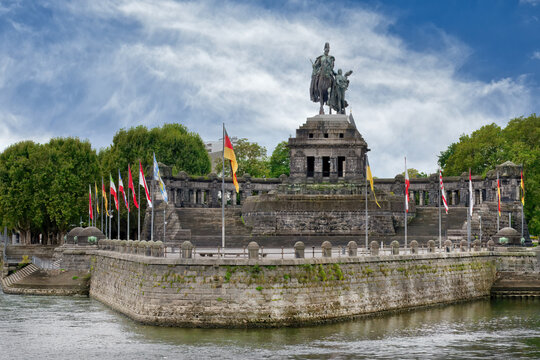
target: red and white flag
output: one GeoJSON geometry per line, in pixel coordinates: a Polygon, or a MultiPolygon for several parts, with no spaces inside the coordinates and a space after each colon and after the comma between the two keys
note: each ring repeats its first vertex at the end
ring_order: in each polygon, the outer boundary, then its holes
{"type": "Polygon", "coordinates": [[[92,198],[91,189],[91,185],[89,185],[89,215],[91,220],[93,220],[93,215],[92,198]]]}
{"type": "Polygon", "coordinates": [[[119,208],[117,193],[116,187],[111,174],[110,177],[110,192],[114,199],[116,210],[120,209],[119,208]]]}
{"type": "Polygon", "coordinates": [[[136,208],[138,209],[139,207],[136,197],[134,186],[134,185],[130,168],[130,166],[128,163],[128,188],[132,190],[133,197],[133,201],[136,208]]]}
{"type": "Polygon", "coordinates": [[[500,186],[499,175],[497,172],[497,193],[498,211],[498,215],[500,218],[501,214],[501,193],[500,186]]]}
{"type": "Polygon", "coordinates": [[[140,167],[139,176],[139,186],[143,186],[145,191],[147,202],[149,207],[152,208],[152,203],[148,188],[144,174],[141,162],[139,162],[140,167]]]}
{"type": "Polygon", "coordinates": [[[469,168],[469,201],[470,205],[469,210],[469,215],[472,217],[474,205],[474,193],[473,189],[472,182],[471,170],[469,168]]]}
{"type": "Polygon", "coordinates": [[[123,196],[126,208],[127,208],[128,212],[130,212],[129,203],[128,203],[126,195],[124,189],[123,183],[120,172],[119,170],[119,192],[123,194],[123,196]]]}
{"type": "Polygon", "coordinates": [[[407,213],[408,213],[409,205],[409,191],[410,183],[407,169],[406,162],[406,156],[405,159],[405,194],[406,192],[405,201],[405,208],[407,213]]]}
{"type": "Polygon", "coordinates": [[[446,197],[445,192],[443,181],[442,173],[440,169],[439,170],[439,176],[440,186],[441,196],[445,209],[447,215],[448,213],[448,206],[446,197]]]}

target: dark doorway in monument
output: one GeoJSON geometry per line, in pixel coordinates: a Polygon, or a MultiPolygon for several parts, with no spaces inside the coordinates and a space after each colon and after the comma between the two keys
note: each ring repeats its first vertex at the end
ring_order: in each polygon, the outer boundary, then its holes
{"type": "Polygon", "coordinates": [[[330,158],[328,157],[322,157],[322,176],[325,177],[329,177],[330,175],[330,158]]]}
{"type": "Polygon", "coordinates": [[[314,177],[314,166],[315,158],[311,156],[309,157],[307,157],[307,172],[306,176],[309,177],[314,177]]]}
{"type": "Polygon", "coordinates": [[[482,202],[486,201],[487,197],[487,193],[486,189],[482,189],[481,192],[481,196],[482,202]]]}
{"type": "Polygon", "coordinates": [[[341,156],[338,157],[337,167],[338,173],[338,177],[344,177],[344,171],[345,157],[341,156]]]}

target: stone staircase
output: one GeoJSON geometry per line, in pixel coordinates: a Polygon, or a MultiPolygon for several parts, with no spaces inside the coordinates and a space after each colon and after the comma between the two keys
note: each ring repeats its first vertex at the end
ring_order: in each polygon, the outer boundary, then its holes
{"type": "MultiPolygon", "coordinates": [[[[175,210],[176,215],[182,228],[191,230],[191,242],[197,247],[216,246],[221,245],[222,219],[222,212],[221,208],[180,208],[175,210]]],[[[242,221],[241,216],[241,209],[230,208],[225,210],[225,226],[226,240],[229,245],[240,246],[245,246],[249,242],[251,231],[242,221]]]]}
{"type": "MultiPolygon", "coordinates": [[[[438,223],[438,207],[416,207],[416,216],[407,226],[408,241],[416,240],[423,244],[430,240],[437,240],[439,232],[438,223]]],[[[451,207],[447,215],[444,211],[444,207],[442,210],[441,222],[442,236],[444,237],[448,230],[452,230],[454,229],[461,230],[464,223],[467,217],[467,207],[451,207]]],[[[404,242],[404,228],[401,227],[396,230],[396,234],[393,238],[401,243],[404,242]]]]}
{"type": "Polygon", "coordinates": [[[30,275],[39,270],[37,266],[33,264],[29,264],[22,269],[7,277],[2,279],[2,287],[4,288],[9,287],[15,283],[16,283],[30,275]]]}

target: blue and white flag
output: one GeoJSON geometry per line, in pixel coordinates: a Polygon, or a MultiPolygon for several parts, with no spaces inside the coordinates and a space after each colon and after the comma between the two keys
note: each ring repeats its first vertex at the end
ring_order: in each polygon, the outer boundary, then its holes
{"type": "Polygon", "coordinates": [[[168,195],[166,190],[165,185],[160,175],[158,164],[156,160],[155,154],[154,152],[153,159],[153,168],[154,166],[153,173],[153,179],[157,181],[158,182],[158,186],[165,202],[168,203],[168,195]]]}

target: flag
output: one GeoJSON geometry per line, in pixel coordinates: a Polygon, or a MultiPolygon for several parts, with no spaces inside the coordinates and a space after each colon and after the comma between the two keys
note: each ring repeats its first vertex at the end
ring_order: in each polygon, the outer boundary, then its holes
{"type": "Polygon", "coordinates": [[[92,200],[91,185],[89,185],[89,215],[91,220],[93,220],[93,213],[92,200]]]}
{"type": "Polygon", "coordinates": [[[130,166],[128,163],[128,188],[132,190],[133,198],[133,203],[138,210],[139,206],[137,202],[136,195],[133,182],[132,176],[130,168],[130,166]]]}
{"type": "Polygon", "coordinates": [[[99,205],[99,195],[96,181],[95,183],[95,188],[96,204],[96,209],[98,214],[100,214],[99,205]]]}
{"type": "Polygon", "coordinates": [[[147,202],[149,207],[152,208],[152,203],[148,188],[144,174],[141,162],[139,161],[140,166],[139,177],[139,186],[143,186],[145,191],[147,202]]]}
{"type": "Polygon", "coordinates": [[[238,166],[232,144],[224,127],[224,135],[223,154],[224,158],[230,160],[231,171],[232,175],[233,183],[238,194],[239,190],[239,185],[237,179],[236,173],[238,169],[238,166]]]}
{"type": "Polygon", "coordinates": [[[525,191],[523,175],[523,170],[521,170],[521,181],[520,185],[521,189],[521,200],[523,207],[525,203],[525,191]]]}
{"type": "Polygon", "coordinates": [[[498,209],[498,213],[500,217],[501,215],[501,197],[500,184],[499,175],[497,172],[497,193],[498,209]]]}
{"type": "Polygon", "coordinates": [[[446,213],[447,215],[448,213],[448,206],[446,197],[445,192],[443,181],[442,173],[440,169],[439,170],[439,178],[440,184],[441,198],[442,198],[446,213]]]}
{"type": "Polygon", "coordinates": [[[159,168],[158,164],[155,157],[155,153],[154,152],[153,162],[154,168],[154,172],[153,177],[158,183],[159,188],[165,202],[168,203],[168,195],[166,190],[165,185],[160,175],[159,168]]]}
{"type": "Polygon", "coordinates": [[[104,200],[105,204],[106,215],[109,216],[110,216],[108,212],[108,202],[105,187],[103,180],[103,176],[102,178],[102,196],[104,200]]]}
{"type": "Polygon", "coordinates": [[[406,156],[405,159],[405,194],[406,192],[405,201],[405,208],[407,213],[408,213],[409,205],[408,207],[409,201],[409,191],[410,183],[407,169],[406,164],[406,156]]]}
{"type": "Polygon", "coordinates": [[[379,208],[381,207],[377,201],[375,191],[374,192],[373,177],[370,168],[368,158],[366,154],[366,177],[367,179],[370,183],[371,189],[373,193],[375,200],[375,201],[379,208]]]}
{"type": "Polygon", "coordinates": [[[469,210],[469,214],[472,218],[473,213],[474,203],[474,193],[472,184],[472,180],[471,169],[469,169],[469,204],[470,202],[469,210]]]}
{"type": "Polygon", "coordinates": [[[110,176],[110,192],[114,199],[115,203],[116,210],[119,210],[119,206],[117,193],[115,185],[111,174],[110,176]]]}
{"type": "Polygon", "coordinates": [[[130,211],[129,204],[127,200],[127,198],[124,189],[123,183],[120,172],[119,170],[119,193],[122,193],[126,208],[127,208],[128,212],[130,211]]]}

